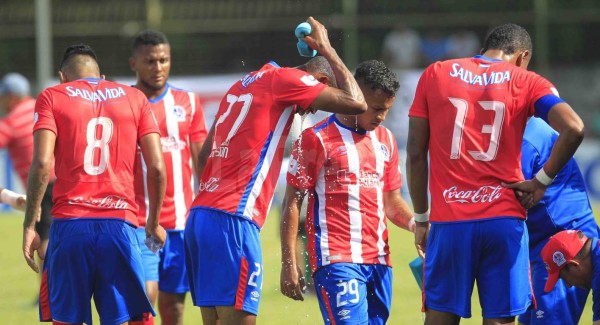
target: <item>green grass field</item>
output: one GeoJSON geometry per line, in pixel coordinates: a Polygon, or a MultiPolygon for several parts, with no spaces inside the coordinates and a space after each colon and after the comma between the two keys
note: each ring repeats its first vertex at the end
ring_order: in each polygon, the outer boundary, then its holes
{"type": "MultiPolygon", "coordinates": [[[[2,290],[0,297],[0,324],[36,324],[38,317],[37,307],[34,303],[38,288],[38,277],[26,264],[21,252],[22,228],[22,214],[14,213],[0,214],[0,259],[0,286],[2,290]]],[[[316,324],[323,323],[315,296],[308,296],[304,302],[293,301],[280,294],[279,289],[280,256],[278,226],[279,219],[275,212],[267,221],[261,235],[264,260],[264,273],[263,296],[261,301],[258,324],[316,324]]],[[[416,255],[412,234],[393,227],[390,232],[390,243],[392,255],[394,276],[393,303],[389,324],[422,324],[421,301],[421,294],[410,270],[407,265],[416,255]]],[[[200,311],[191,304],[191,299],[188,295],[185,317],[185,324],[201,324],[200,311]]],[[[476,293],[473,297],[472,318],[463,320],[461,324],[481,324],[481,312],[476,293]]],[[[589,301],[582,319],[582,323],[592,322],[591,301],[589,301]]],[[[595,212],[598,217],[600,210],[600,206],[595,206],[595,212]]],[[[94,322],[99,325],[97,317],[94,322]]]]}

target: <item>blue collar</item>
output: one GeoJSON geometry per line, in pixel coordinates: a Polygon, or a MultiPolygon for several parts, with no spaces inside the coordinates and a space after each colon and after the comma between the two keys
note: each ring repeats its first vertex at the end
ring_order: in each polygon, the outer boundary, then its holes
{"type": "Polygon", "coordinates": [[[341,127],[351,131],[358,134],[362,135],[366,135],[368,131],[364,130],[359,130],[355,128],[349,127],[345,125],[340,121],[337,118],[335,114],[333,114],[331,118],[333,119],[333,121],[341,127]]]}
{"type": "Polygon", "coordinates": [[[170,87],[169,83],[166,83],[165,85],[165,89],[162,94],[161,94],[157,97],[153,99],[148,99],[149,102],[154,104],[155,103],[159,102],[164,98],[168,91],[170,87]]]}
{"type": "Polygon", "coordinates": [[[472,58],[480,59],[490,62],[500,62],[503,60],[489,58],[483,55],[477,55],[472,58]]]}

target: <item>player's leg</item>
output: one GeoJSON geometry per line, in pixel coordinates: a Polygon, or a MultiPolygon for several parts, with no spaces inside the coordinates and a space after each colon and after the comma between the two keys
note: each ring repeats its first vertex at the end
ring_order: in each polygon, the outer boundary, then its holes
{"type": "Polygon", "coordinates": [[[185,265],[184,234],[183,230],[172,231],[170,229],[167,233],[167,239],[163,248],[160,253],[159,276],[159,293],[158,304],[161,317],[163,324],[183,325],[183,319],[186,293],[189,291],[189,285],[187,277],[185,265]]]}
{"type": "Polygon", "coordinates": [[[203,325],[215,325],[219,324],[218,321],[217,311],[215,307],[200,307],[201,314],[203,322],[203,325]]]}
{"type": "MultiPolygon", "coordinates": [[[[139,246],[142,256],[143,269],[146,294],[152,306],[156,306],[156,304],[158,293],[159,267],[160,257],[151,251],[144,243],[146,237],[145,228],[139,226],[136,230],[137,242],[139,246]]],[[[149,314],[136,325],[154,325],[154,317],[150,314],[149,314]]]]}
{"type": "Polygon", "coordinates": [[[554,325],[565,324],[563,325],[578,324],[582,313],[589,291],[575,287],[567,288],[564,282],[560,278],[552,291],[547,293],[543,291],[548,275],[547,271],[540,255],[541,250],[548,240],[544,240],[530,249],[530,262],[532,274],[532,279],[537,307],[527,312],[519,317],[519,323],[526,325],[539,325],[543,324],[554,325]]]}
{"type": "Polygon", "coordinates": [[[524,221],[516,218],[497,218],[478,222],[480,226],[480,243],[482,250],[480,257],[480,267],[477,274],[477,282],[484,321],[484,324],[509,324],[514,322],[515,316],[526,312],[533,303],[533,296],[532,285],[530,281],[528,237],[527,229],[524,221]]]}
{"type": "Polygon", "coordinates": [[[222,325],[225,320],[236,319],[240,322],[256,318],[245,314],[256,315],[262,292],[262,255],[260,249],[259,231],[257,226],[250,221],[222,212],[200,208],[192,208],[186,225],[185,236],[185,251],[189,282],[194,304],[199,307],[234,307],[232,308],[217,308],[217,316],[222,325]]]}
{"type": "Polygon", "coordinates": [[[336,263],[320,267],[314,274],[314,280],[316,292],[320,308],[325,324],[366,324],[369,320],[367,298],[367,276],[361,264],[345,263],[336,263]]]}
{"type": "Polygon", "coordinates": [[[96,237],[96,248],[98,256],[98,263],[94,286],[94,299],[100,320],[102,324],[118,324],[130,321],[140,321],[149,313],[155,316],[154,311],[146,295],[145,290],[142,255],[140,249],[140,245],[137,239],[135,229],[125,222],[118,220],[104,220],[95,224],[98,233],[96,237]]]}
{"type": "Polygon", "coordinates": [[[43,270],[40,294],[40,320],[59,322],[70,324],[91,323],[92,317],[90,300],[93,289],[93,276],[96,272],[95,267],[97,259],[94,243],[94,230],[89,221],[55,220],[51,227],[49,244],[43,270]]]}
{"type": "Polygon", "coordinates": [[[367,285],[367,293],[368,311],[369,325],[382,325],[386,324],[390,314],[392,295],[392,281],[393,277],[392,270],[390,267],[383,265],[365,265],[364,268],[368,268],[370,271],[369,281],[367,285]]]}
{"type": "Polygon", "coordinates": [[[425,267],[423,280],[424,290],[424,305],[426,313],[425,324],[458,324],[461,316],[467,318],[471,316],[471,297],[473,289],[476,270],[478,266],[478,258],[480,247],[476,241],[477,227],[477,222],[466,222],[462,223],[450,223],[444,224],[432,223],[428,237],[426,258],[424,262],[425,267]]]}

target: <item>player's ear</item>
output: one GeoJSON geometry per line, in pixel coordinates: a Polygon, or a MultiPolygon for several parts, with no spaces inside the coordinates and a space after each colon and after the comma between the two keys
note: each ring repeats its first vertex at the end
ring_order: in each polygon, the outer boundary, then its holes
{"type": "Polygon", "coordinates": [[[102,74],[101,73],[100,78],[105,80],[106,78],[104,74],[102,74]]]}
{"type": "Polygon", "coordinates": [[[58,71],[58,72],[60,83],[64,83],[68,82],[68,80],[66,76],[67,75],[62,72],[63,71],[58,71]]]}
{"type": "Polygon", "coordinates": [[[132,57],[130,57],[128,61],[131,71],[134,71],[135,73],[135,59],[132,57]]]}
{"type": "Polygon", "coordinates": [[[516,65],[525,69],[527,69],[528,64],[530,59],[530,51],[528,50],[526,50],[520,53],[519,53],[516,61],[516,65]]]}

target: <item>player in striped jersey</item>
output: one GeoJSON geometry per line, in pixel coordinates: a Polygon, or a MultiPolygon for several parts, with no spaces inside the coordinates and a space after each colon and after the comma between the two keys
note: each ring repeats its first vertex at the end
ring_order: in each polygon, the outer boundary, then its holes
{"type": "Polygon", "coordinates": [[[234,84],[223,98],[207,141],[201,152],[200,163],[204,167],[198,194],[193,203],[185,230],[186,258],[192,296],[195,305],[201,307],[204,324],[214,324],[219,321],[223,324],[255,324],[261,294],[262,278],[262,260],[259,237],[259,232],[268,214],[283,157],[283,146],[289,132],[294,114],[319,109],[350,114],[358,114],[366,110],[366,103],[356,82],[329,42],[327,29],[311,17],[307,20],[313,27],[313,32],[303,39],[322,55],[297,68],[282,68],[272,62],[249,74],[234,84]]]}
{"type": "MultiPolygon", "coordinates": [[[[150,301],[154,304],[158,296],[158,308],[163,322],[167,324],[183,324],[183,315],[185,296],[189,289],[185,265],[183,237],[187,214],[193,198],[193,171],[199,178],[196,160],[207,134],[203,111],[198,95],[174,87],[167,82],[169,75],[171,63],[170,46],[166,36],[162,32],[151,30],[141,31],[134,39],[131,57],[129,61],[132,70],[136,72],[137,80],[135,87],[142,91],[147,97],[161,132],[161,141],[167,175],[167,187],[160,218],[160,223],[167,231],[167,240],[159,255],[154,254],[146,246],[142,247],[147,291],[150,301]]],[[[144,182],[146,174],[145,163],[139,151],[136,172],[136,200],[139,206],[138,219],[140,226],[137,237],[145,238],[144,226],[148,215],[148,200],[144,182]]],[[[145,324],[152,324],[153,320],[149,319],[145,324]]]]}
{"type": "MultiPolygon", "coordinates": [[[[34,121],[33,117],[34,115],[35,99],[30,96],[30,87],[29,83],[25,77],[17,73],[10,73],[5,75],[0,83],[0,110],[7,114],[5,118],[0,120],[0,148],[7,148],[10,157],[23,185],[27,186],[27,178],[33,155],[33,138],[31,134],[34,121]]],[[[52,221],[52,217],[50,212],[52,208],[52,193],[55,176],[52,168],[51,170],[50,181],[42,201],[41,208],[42,213],[36,225],[36,231],[39,235],[41,240],[41,244],[44,250],[47,246],[50,227],[52,221]]]]}
{"type": "Polygon", "coordinates": [[[295,144],[287,175],[288,184],[281,225],[282,255],[281,288],[283,294],[295,300],[303,300],[302,293],[303,283],[302,269],[296,260],[296,240],[300,211],[305,195],[309,193],[306,224],[308,235],[308,252],[317,294],[325,324],[385,324],[390,312],[392,280],[391,262],[389,257],[388,234],[386,216],[396,225],[405,229],[415,230],[409,207],[400,195],[401,180],[397,144],[391,131],[381,125],[392,106],[399,83],[392,71],[379,61],[371,60],[358,65],[355,77],[365,97],[368,107],[367,112],[357,116],[338,114],[332,115],[312,128],[305,130],[295,144]]]}

